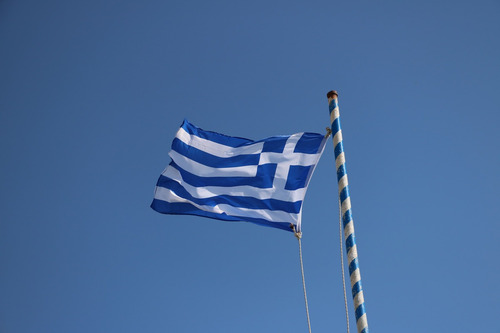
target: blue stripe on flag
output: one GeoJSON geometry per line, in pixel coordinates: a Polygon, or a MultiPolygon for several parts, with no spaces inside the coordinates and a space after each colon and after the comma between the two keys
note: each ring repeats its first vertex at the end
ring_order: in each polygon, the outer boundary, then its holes
{"type": "Polygon", "coordinates": [[[269,164],[259,165],[257,169],[257,175],[254,177],[203,177],[195,175],[183,169],[173,162],[169,164],[179,171],[184,181],[193,186],[201,187],[210,186],[231,187],[248,185],[259,188],[272,188],[274,175],[276,170],[277,164],[269,164]]]}
{"type": "Polygon", "coordinates": [[[254,141],[248,139],[236,137],[227,136],[219,133],[208,131],[203,130],[193,125],[186,120],[185,119],[181,127],[190,134],[195,135],[201,138],[221,144],[232,147],[238,147],[254,143],[254,141]]]}
{"type": "Polygon", "coordinates": [[[219,168],[225,168],[243,166],[254,165],[258,165],[260,157],[260,154],[246,154],[228,157],[220,157],[207,153],[192,146],[188,145],[177,138],[174,138],[172,145],[172,149],[182,155],[194,161],[207,166],[219,168]]]}
{"type": "Polygon", "coordinates": [[[294,214],[299,214],[302,201],[292,202],[274,199],[260,199],[244,196],[219,195],[208,198],[195,198],[180,184],[176,181],[164,176],[160,176],[157,185],[171,190],[178,196],[200,205],[204,205],[213,206],[221,204],[226,204],[235,207],[258,209],[274,210],[278,210],[294,214]]]}
{"type": "Polygon", "coordinates": [[[185,215],[193,215],[206,217],[219,220],[230,221],[247,221],[264,226],[277,228],[293,232],[293,231],[290,227],[290,222],[271,222],[264,219],[255,218],[244,216],[231,216],[224,214],[218,214],[201,210],[195,206],[188,203],[172,203],[156,199],[154,199],[150,207],[156,211],[164,214],[185,215]]]}
{"type": "Polygon", "coordinates": [[[299,140],[296,145],[294,151],[294,153],[316,154],[320,148],[322,142],[324,138],[314,133],[304,133],[299,140]]]}
{"type": "Polygon", "coordinates": [[[282,153],[284,149],[288,136],[275,136],[277,137],[272,137],[264,141],[262,152],[267,152],[282,153]]]}
{"type": "Polygon", "coordinates": [[[300,166],[291,165],[289,171],[287,181],[285,187],[286,190],[295,190],[300,188],[304,188],[308,179],[308,176],[311,170],[312,166],[300,166]]]}

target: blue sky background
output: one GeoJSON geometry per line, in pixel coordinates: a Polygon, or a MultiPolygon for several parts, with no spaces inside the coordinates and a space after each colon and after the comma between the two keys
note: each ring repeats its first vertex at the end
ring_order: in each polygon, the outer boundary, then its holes
{"type": "MultiPolygon", "coordinates": [[[[291,233],[246,223],[229,223],[196,217],[160,215],[149,208],[157,178],[169,161],[168,152],[172,138],[184,118],[204,129],[255,139],[304,131],[323,133],[329,123],[326,93],[332,89],[338,90],[359,256],[371,332],[498,332],[500,228],[500,145],[498,93],[500,86],[500,3],[496,1],[254,1],[24,1],[2,0],[0,8],[0,333],[152,332],[307,332],[296,239],[291,233]]],[[[303,208],[303,244],[306,279],[313,332],[345,332],[345,318],[340,269],[336,184],[332,144],[329,143],[312,179],[303,208]]],[[[350,298],[351,332],[356,329],[350,298]]]]}

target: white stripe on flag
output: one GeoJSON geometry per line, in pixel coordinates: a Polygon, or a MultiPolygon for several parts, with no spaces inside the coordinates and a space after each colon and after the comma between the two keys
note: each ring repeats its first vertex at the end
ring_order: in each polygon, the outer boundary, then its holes
{"type": "Polygon", "coordinates": [[[298,219],[298,214],[287,213],[287,212],[262,209],[252,209],[239,207],[235,207],[225,204],[219,204],[214,206],[200,205],[192,202],[177,195],[168,189],[161,187],[156,187],[156,193],[155,198],[172,203],[188,203],[204,211],[220,214],[224,213],[229,216],[242,217],[259,218],[277,222],[287,222],[291,221],[296,222],[298,219]]]}
{"type": "Polygon", "coordinates": [[[187,132],[181,127],[177,133],[176,136],[178,139],[188,145],[198,149],[215,156],[225,158],[238,155],[249,154],[258,154],[262,151],[264,143],[262,142],[254,143],[244,146],[235,148],[221,144],[205,139],[199,137],[195,135],[192,135],[187,132]]]}
{"type": "Polygon", "coordinates": [[[321,154],[294,153],[289,155],[285,155],[284,153],[263,152],[260,156],[259,164],[276,163],[281,163],[285,162],[291,165],[302,165],[304,166],[313,165],[317,162],[321,155],[321,154]]]}
{"type": "Polygon", "coordinates": [[[186,157],[180,154],[173,150],[169,151],[169,155],[175,163],[183,169],[198,176],[205,177],[255,177],[257,173],[257,165],[242,166],[238,167],[216,168],[210,167],[197,162],[186,157]]]}
{"type": "Polygon", "coordinates": [[[203,199],[221,195],[241,196],[257,198],[262,200],[270,198],[280,200],[292,202],[301,201],[305,197],[306,188],[302,188],[295,190],[284,190],[278,191],[274,188],[258,188],[250,186],[241,186],[225,187],[211,186],[199,187],[193,186],[183,181],[180,172],[176,169],[170,166],[162,173],[162,175],[175,181],[182,185],[185,190],[195,198],[203,199]]]}

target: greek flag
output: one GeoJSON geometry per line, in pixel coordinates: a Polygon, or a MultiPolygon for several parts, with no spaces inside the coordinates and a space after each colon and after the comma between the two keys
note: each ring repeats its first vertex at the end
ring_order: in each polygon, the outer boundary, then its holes
{"type": "Polygon", "coordinates": [[[174,138],[169,155],[173,159],[158,179],[153,202],[150,206],[158,212],[166,214],[185,214],[202,216],[227,221],[248,221],[258,224],[292,231],[293,224],[300,233],[302,205],[310,178],[323,151],[326,139],[323,135],[315,133],[299,133],[287,136],[275,136],[257,141],[236,137],[232,137],[217,133],[203,130],[185,120],[174,138]]]}

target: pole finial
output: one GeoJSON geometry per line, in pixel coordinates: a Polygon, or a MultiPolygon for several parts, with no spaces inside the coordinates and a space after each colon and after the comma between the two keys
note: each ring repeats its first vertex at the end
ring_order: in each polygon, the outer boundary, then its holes
{"type": "Polygon", "coordinates": [[[327,98],[329,98],[327,99],[334,98],[338,97],[338,95],[337,91],[333,90],[331,92],[330,90],[327,94],[327,98]]]}

